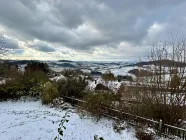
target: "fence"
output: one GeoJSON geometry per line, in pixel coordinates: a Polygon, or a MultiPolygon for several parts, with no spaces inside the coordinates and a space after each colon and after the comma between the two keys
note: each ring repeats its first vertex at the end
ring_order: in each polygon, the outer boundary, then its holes
{"type": "Polygon", "coordinates": [[[181,128],[174,126],[169,125],[167,124],[163,124],[162,127],[161,133],[165,136],[174,135],[172,136],[177,136],[182,139],[185,140],[186,140],[186,129],[181,128]]]}
{"type": "MultiPolygon", "coordinates": [[[[152,127],[156,129],[158,134],[160,135],[164,135],[165,137],[169,137],[171,135],[176,136],[184,140],[186,140],[186,129],[181,128],[174,126],[166,124],[163,124],[162,120],[158,121],[153,120],[139,116],[135,115],[129,113],[114,109],[108,108],[103,106],[99,106],[101,107],[106,110],[107,110],[107,113],[103,113],[102,115],[116,120],[123,120],[121,119],[127,120],[128,123],[136,126],[140,124],[149,125],[147,126],[152,127]]],[[[84,103],[85,101],[71,97],[63,96],[63,97],[66,101],[71,103],[76,106],[78,106],[79,103],[84,103]]]]}

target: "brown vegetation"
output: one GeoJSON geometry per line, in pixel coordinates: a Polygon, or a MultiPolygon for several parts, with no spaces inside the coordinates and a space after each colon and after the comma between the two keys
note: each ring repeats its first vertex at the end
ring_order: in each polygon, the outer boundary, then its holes
{"type": "Polygon", "coordinates": [[[153,47],[151,51],[148,56],[148,60],[152,62],[154,61],[157,62],[156,65],[150,66],[149,72],[153,73],[147,76],[149,77],[138,78],[136,84],[136,85],[125,87],[127,88],[120,88],[119,92],[122,93],[123,97],[129,99],[136,100],[138,104],[130,109],[130,112],[142,116],[157,120],[162,119],[164,123],[166,123],[179,126],[186,118],[186,95],[185,84],[186,86],[185,77],[186,68],[182,64],[186,64],[186,40],[180,39],[182,40],[174,40],[168,43],[166,42],[157,47],[153,47]],[[165,62],[172,62],[170,63],[166,63],[166,68],[163,60],[171,60],[165,62]],[[139,81],[140,85],[137,84],[139,81]]]}

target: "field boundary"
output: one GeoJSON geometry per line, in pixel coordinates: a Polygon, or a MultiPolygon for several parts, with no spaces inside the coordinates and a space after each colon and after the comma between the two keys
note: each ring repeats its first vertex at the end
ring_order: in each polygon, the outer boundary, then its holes
{"type": "MultiPolygon", "coordinates": [[[[107,108],[109,107],[99,106],[101,107],[109,112],[109,114],[103,113],[102,114],[103,116],[111,118],[115,120],[125,120],[130,124],[136,126],[140,125],[138,124],[143,124],[148,126],[151,127],[155,128],[157,130],[157,134],[161,136],[162,135],[166,137],[169,137],[171,135],[176,136],[184,140],[186,140],[186,129],[175,126],[174,126],[167,124],[163,124],[162,120],[158,121],[154,120],[139,116],[135,115],[125,112],[115,109],[107,108]],[[117,116],[113,115],[115,114],[119,114],[117,116]]],[[[86,103],[83,100],[72,97],[67,96],[63,96],[64,99],[66,99],[72,104],[76,106],[78,106],[79,103],[86,103]]]]}

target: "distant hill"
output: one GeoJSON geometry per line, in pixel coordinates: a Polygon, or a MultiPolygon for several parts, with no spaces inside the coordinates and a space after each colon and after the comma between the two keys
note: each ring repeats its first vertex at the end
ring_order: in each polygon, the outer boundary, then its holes
{"type": "Polygon", "coordinates": [[[61,67],[64,67],[75,68],[77,67],[72,64],[68,63],[63,63],[61,64],[54,64],[61,67]]]}
{"type": "Polygon", "coordinates": [[[75,61],[67,60],[58,60],[58,62],[67,62],[68,63],[73,62],[75,61]]]}
{"type": "Polygon", "coordinates": [[[41,62],[38,60],[3,60],[4,63],[8,63],[13,65],[17,65],[20,64],[21,65],[30,63],[35,62],[41,62]]]}
{"type": "Polygon", "coordinates": [[[171,66],[186,67],[186,63],[178,62],[171,60],[163,60],[159,61],[152,61],[140,62],[135,64],[125,65],[128,66],[140,66],[141,67],[145,65],[156,65],[163,64],[161,65],[167,67],[171,66]]]}
{"type": "Polygon", "coordinates": [[[143,76],[141,77],[145,76],[149,76],[153,75],[153,73],[147,70],[145,70],[141,69],[143,70],[133,69],[131,70],[130,70],[127,72],[133,74],[137,77],[139,77],[143,76]]]}

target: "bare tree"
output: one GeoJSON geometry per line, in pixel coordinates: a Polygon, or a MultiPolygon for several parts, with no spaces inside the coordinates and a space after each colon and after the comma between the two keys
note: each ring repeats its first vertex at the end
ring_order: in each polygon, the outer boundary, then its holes
{"type": "Polygon", "coordinates": [[[5,57],[6,54],[9,50],[7,46],[6,45],[6,44],[3,32],[1,32],[0,35],[0,59],[2,59],[4,55],[5,57]]]}
{"type": "Polygon", "coordinates": [[[148,68],[140,68],[139,71],[145,69],[151,72],[153,74],[146,76],[139,76],[138,80],[141,80],[135,83],[141,83],[135,85],[131,94],[133,94],[132,97],[136,99],[137,102],[140,102],[140,105],[137,105],[135,109],[133,110],[136,114],[144,116],[155,119],[162,119],[166,123],[178,125],[186,118],[186,110],[185,112],[186,104],[186,39],[182,38],[175,38],[168,42],[160,42],[157,46],[153,46],[147,57],[149,64],[148,68]]]}
{"type": "Polygon", "coordinates": [[[7,72],[7,70],[9,66],[7,63],[6,65],[3,59],[5,59],[7,57],[7,53],[11,50],[9,46],[7,45],[3,32],[1,32],[0,35],[0,76],[3,77],[8,77],[6,76],[11,74],[7,72]]]}

